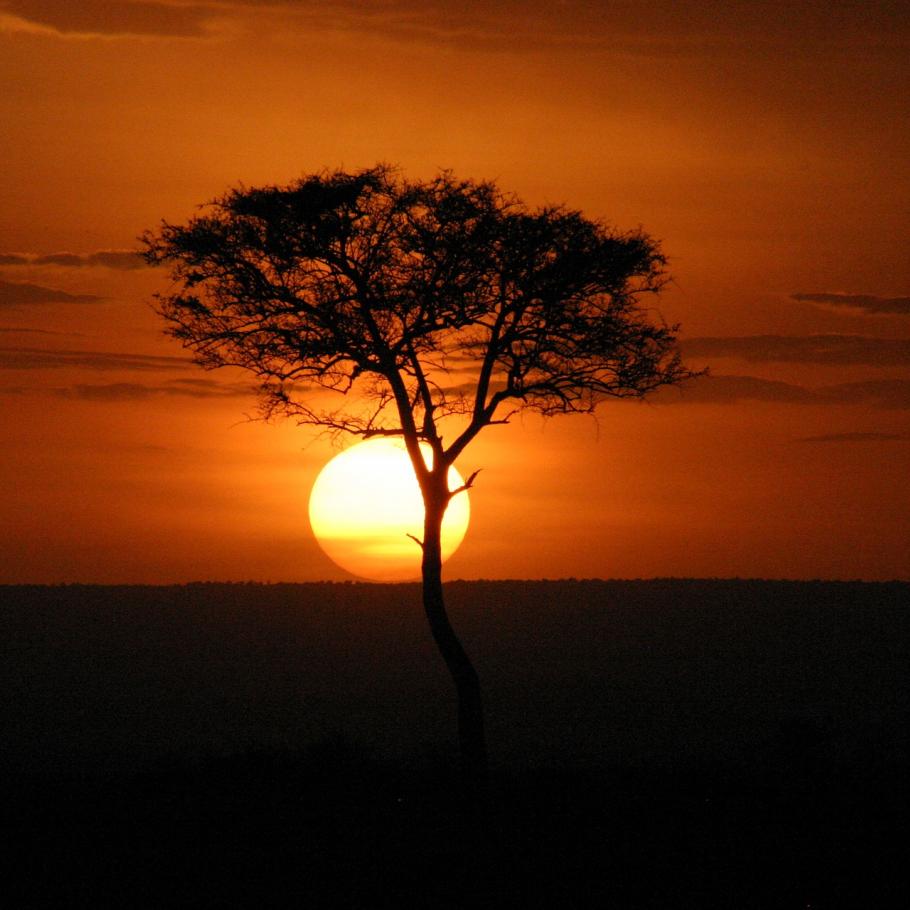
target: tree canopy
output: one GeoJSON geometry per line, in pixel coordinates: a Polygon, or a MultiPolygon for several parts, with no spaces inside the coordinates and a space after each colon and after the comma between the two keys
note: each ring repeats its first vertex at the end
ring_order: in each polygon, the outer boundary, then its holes
{"type": "Polygon", "coordinates": [[[438,459],[450,464],[481,429],[525,408],[545,414],[592,411],[603,398],[639,396],[688,376],[674,349],[676,327],[654,320],[641,298],[658,293],[666,282],[665,259],[657,243],[642,231],[620,232],[560,205],[531,209],[492,183],[458,179],[447,171],[425,181],[409,181],[385,164],[354,173],[323,171],[287,185],[232,189],[183,226],[166,223],[144,237],[148,262],[170,265],[179,290],[157,298],[169,329],[206,369],[229,365],[250,369],[260,380],[263,415],[288,414],[305,423],[366,437],[383,434],[427,441],[438,459]],[[449,417],[461,418],[451,442],[444,446],[441,425],[449,417]],[[348,395],[337,407],[327,406],[320,389],[348,395]]]}

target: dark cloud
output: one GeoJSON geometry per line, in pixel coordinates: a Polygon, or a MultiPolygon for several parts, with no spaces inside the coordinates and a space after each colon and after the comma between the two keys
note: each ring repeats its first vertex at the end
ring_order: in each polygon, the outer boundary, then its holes
{"type": "Polygon", "coordinates": [[[854,364],[897,365],[910,365],[910,339],[889,339],[855,335],[827,334],[823,335],[801,336],[762,335],[729,337],[701,337],[682,340],[680,347],[686,356],[694,358],[731,357],[753,362],[790,362],[844,365],[854,364]]]}
{"type": "Polygon", "coordinates": [[[80,267],[101,266],[114,269],[131,270],[147,267],[145,261],[137,251],[122,251],[112,250],[110,251],[99,251],[86,255],[81,255],[63,252],[35,257],[30,264],[37,265],[54,265],[70,267],[80,267]]]}
{"type": "Polygon", "coordinates": [[[64,252],[39,256],[33,259],[30,264],[39,265],[52,265],[70,267],[80,267],[86,264],[84,258],[76,254],[64,252]]]}
{"type": "Polygon", "coordinates": [[[910,409],[910,380],[893,379],[837,384],[813,389],[790,383],[749,376],[708,374],[692,380],[674,388],[664,389],[647,400],[660,404],[684,403],[689,404],[734,404],[749,401],[812,405],[865,405],[873,408],[896,409],[910,409]]]}
{"type": "Polygon", "coordinates": [[[814,391],[819,403],[836,404],[867,404],[871,406],[892,409],[910,409],[910,381],[897,379],[884,379],[849,383],[827,386],[814,391]]]}
{"type": "Polygon", "coordinates": [[[164,383],[154,384],[127,382],[105,383],[79,383],[64,387],[28,386],[0,386],[0,394],[11,395],[36,394],[50,394],[58,398],[104,402],[137,401],[160,397],[178,397],[198,399],[209,399],[251,397],[255,394],[255,388],[249,384],[237,383],[220,383],[209,380],[192,381],[180,380],[171,380],[164,383]]]}
{"type": "Polygon", "coordinates": [[[893,0],[869,0],[859,9],[841,9],[834,14],[829,5],[785,4],[780,0],[722,4],[681,4],[676,0],[641,0],[635,3],[612,0],[396,0],[372,3],[356,0],[224,0],[236,7],[284,7],[310,29],[355,31],[415,43],[490,49],[568,46],[579,52],[587,48],[641,56],[674,56],[700,54],[722,48],[745,49],[757,43],[786,47],[836,43],[840,46],[879,44],[907,35],[907,21],[894,8],[893,0]]]}
{"type": "Polygon", "coordinates": [[[80,368],[104,371],[117,370],[145,371],[180,368],[185,368],[191,365],[191,361],[185,358],[109,352],[56,350],[16,347],[0,348],[0,368],[21,370],[67,368],[80,368]]]}
{"type": "Polygon", "coordinates": [[[194,378],[177,378],[170,381],[174,384],[183,387],[203,389],[213,389],[224,388],[225,384],[214,379],[193,377],[194,378]]]}
{"type": "Polygon", "coordinates": [[[147,267],[147,263],[140,253],[136,251],[116,250],[98,251],[90,254],[86,257],[86,265],[101,266],[113,269],[132,270],[147,267]]]}
{"type": "Polygon", "coordinates": [[[167,383],[155,385],[139,382],[107,382],[103,383],[79,383],[69,386],[48,387],[44,386],[0,386],[0,395],[49,395],[74,401],[98,401],[102,402],[143,401],[154,398],[251,398],[255,391],[251,386],[214,384],[204,387],[184,386],[167,383]]]}
{"type": "Polygon", "coordinates": [[[83,255],[67,252],[60,252],[49,254],[0,254],[0,265],[42,266],[47,265],[76,268],[97,266],[122,270],[131,270],[148,267],[140,252],[132,250],[102,250],[83,255]]]}
{"type": "Polygon", "coordinates": [[[104,402],[137,401],[158,397],[176,396],[198,399],[249,397],[254,391],[249,385],[235,384],[220,384],[210,380],[190,381],[177,380],[166,384],[152,385],[137,383],[78,384],[69,387],[54,389],[54,394],[62,398],[104,402]]]}
{"type": "Polygon", "coordinates": [[[56,331],[52,330],[21,327],[0,327],[0,333],[9,334],[34,334],[71,337],[80,336],[82,333],[56,331]]]}
{"type": "Polygon", "coordinates": [[[240,382],[228,383],[206,378],[179,378],[170,381],[169,385],[163,390],[166,394],[185,395],[196,397],[228,397],[245,396],[255,393],[257,387],[249,382],[240,382]]]}
{"type": "MultiPolygon", "coordinates": [[[[34,394],[50,394],[58,398],[103,402],[138,401],[154,398],[173,397],[208,399],[250,397],[255,394],[255,387],[248,383],[227,383],[205,378],[179,378],[157,383],[127,382],[99,383],[78,383],[68,386],[49,387],[40,385],[27,386],[21,385],[0,387],[0,394],[11,395],[34,394]]],[[[83,367],[87,366],[99,369],[133,369],[146,370],[177,366],[185,366],[187,362],[169,358],[143,358],[138,355],[111,355],[95,354],[96,362],[79,362],[75,359],[63,358],[52,366],[74,365],[83,367]]],[[[2,356],[4,352],[0,349],[0,368],[7,367],[2,356]]]]}
{"type": "Polygon", "coordinates": [[[799,438],[797,442],[814,443],[864,442],[869,441],[910,441],[910,435],[875,432],[844,432],[840,433],[825,434],[799,438]]]}
{"type": "Polygon", "coordinates": [[[0,280],[0,307],[8,306],[10,307],[58,302],[89,303],[98,302],[104,298],[93,295],[75,295],[62,291],[24,282],[9,282],[0,280]]]}
{"type": "Polygon", "coordinates": [[[848,308],[871,314],[887,314],[910,315],[910,297],[899,297],[889,298],[871,295],[857,295],[834,293],[798,293],[791,295],[791,299],[802,302],[848,308]]]}
{"type": "Polygon", "coordinates": [[[98,401],[132,401],[145,399],[151,396],[152,392],[150,388],[144,385],[136,383],[112,383],[108,384],[78,384],[71,387],[61,388],[54,390],[55,394],[63,398],[69,398],[98,401]]]}
{"type": "Polygon", "coordinates": [[[662,404],[673,403],[716,403],[731,404],[747,400],[789,403],[812,403],[813,394],[806,388],[781,381],[767,380],[750,376],[709,374],[696,378],[677,387],[664,389],[647,400],[662,404]]]}
{"type": "Polygon", "coordinates": [[[892,0],[869,0],[861,5],[843,4],[834,11],[829,5],[785,3],[781,0],[753,0],[749,3],[709,4],[681,4],[676,0],[641,0],[633,3],[614,0],[392,0],[371,3],[354,0],[214,0],[227,6],[284,8],[312,16],[320,15],[331,24],[348,27],[358,23],[376,30],[422,33],[429,39],[474,42],[495,38],[514,42],[531,34],[552,42],[572,39],[581,45],[610,42],[616,48],[635,41],[641,48],[656,50],[669,45],[703,47],[721,40],[739,45],[756,42],[779,43],[798,39],[809,41],[869,42],[882,35],[893,37],[907,34],[907,22],[892,0]]]}
{"type": "Polygon", "coordinates": [[[765,45],[873,46],[901,41],[907,34],[907,21],[894,0],[868,0],[861,4],[786,4],[781,0],[755,0],[749,3],[711,4],[681,4],[676,0],[644,0],[634,3],[609,0],[335,0],[103,0],[1,0],[2,8],[28,22],[66,35],[147,36],[194,38],[206,36],[220,19],[252,18],[260,26],[267,15],[283,12],[282,25],[302,32],[325,31],[357,32],[413,42],[477,48],[570,45],[579,50],[590,47],[651,56],[705,52],[723,46],[746,49],[759,42],[765,45]]]}
{"type": "Polygon", "coordinates": [[[64,35],[125,35],[193,38],[207,35],[206,24],[213,13],[212,4],[176,4],[151,0],[4,0],[0,9],[33,24],[46,27],[64,35]]]}

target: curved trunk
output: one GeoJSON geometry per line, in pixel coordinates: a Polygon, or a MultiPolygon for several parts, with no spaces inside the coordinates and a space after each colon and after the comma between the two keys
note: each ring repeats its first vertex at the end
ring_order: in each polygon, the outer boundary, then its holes
{"type": "Polygon", "coordinates": [[[423,604],[433,637],[455,684],[458,703],[458,727],[462,773],[467,786],[476,793],[482,789],[487,775],[487,762],[480,683],[475,668],[452,628],[445,610],[441,574],[441,526],[446,504],[445,499],[442,504],[426,503],[422,566],[423,604]]]}

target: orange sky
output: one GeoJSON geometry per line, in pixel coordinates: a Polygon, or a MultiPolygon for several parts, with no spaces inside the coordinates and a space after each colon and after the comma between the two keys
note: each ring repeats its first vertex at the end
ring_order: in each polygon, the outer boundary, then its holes
{"type": "Polygon", "coordinates": [[[713,377],[682,396],[673,389],[651,402],[606,404],[596,418],[530,418],[486,430],[459,463],[463,473],[484,468],[472,497],[472,529],[447,568],[448,577],[728,576],[907,578],[910,571],[910,116],[910,16],[900,3],[440,2],[340,2],[0,0],[0,434],[0,582],[166,582],[199,579],[303,580],[348,577],[328,561],[311,538],[306,515],[308,488],[333,448],[303,428],[242,422],[254,405],[241,377],[205,373],[184,363],[147,304],[167,278],[122,255],[144,229],[190,216],[194,206],[239,183],[284,182],[324,167],[358,168],[386,159],[419,179],[447,166],[466,178],[492,178],[533,205],[556,201],[660,237],[676,281],[660,301],[664,317],[681,323],[691,365],[711,364],[713,377]]]}

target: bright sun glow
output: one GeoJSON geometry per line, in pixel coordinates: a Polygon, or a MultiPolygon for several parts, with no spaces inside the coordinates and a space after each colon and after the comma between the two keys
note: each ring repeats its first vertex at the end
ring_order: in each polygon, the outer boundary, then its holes
{"type": "MultiPolygon", "coordinates": [[[[310,495],[309,514],[312,529],[321,547],[334,562],[351,573],[371,580],[388,581],[412,579],[420,576],[420,547],[406,535],[423,536],[424,509],[419,487],[402,439],[378,438],[355,445],[336,456],[320,471],[310,495]]],[[[444,560],[457,549],[466,533],[470,510],[467,492],[462,492],[452,499],[446,512],[442,530],[442,555],[444,560]]],[[[450,490],[461,486],[464,481],[453,466],[448,477],[450,490]]],[[[428,446],[421,445],[425,460],[431,464],[432,454],[428,446]]]]}

